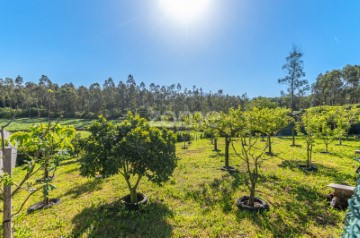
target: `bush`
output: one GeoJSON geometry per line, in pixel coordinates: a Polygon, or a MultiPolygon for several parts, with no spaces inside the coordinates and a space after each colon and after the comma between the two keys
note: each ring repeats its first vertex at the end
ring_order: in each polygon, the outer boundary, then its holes
{"type": "Polygon", "coordinates": [[[177,132],[176,133],[176,138],[177,142],[181,142],[194,140],[193,139],[193,137],[189,131],[179,131],[177,132]]]}
{"type": "Polygon", "coordinates": [[[126,119],[119,124],[115,125],[107,122],[105,118],[101,117],[89,127],[90,132],[92,133],[86,141],[86,152],[80,160],[81,166],[80,170],[82,175],[91,177],[95,177],[97,174],[106,177],[116,174],[121,174],[126,181],[130,193],[131,203],[133,204],[137,203],[137,188],[142,177],[146,177],[151,181],[157,184],[167,181],[172,174],[176,166],[175,143],[175,138],[172,132],[168,130],[151,127],[148,121],[138,115],[134,116],[130,112],[126,119]]]}

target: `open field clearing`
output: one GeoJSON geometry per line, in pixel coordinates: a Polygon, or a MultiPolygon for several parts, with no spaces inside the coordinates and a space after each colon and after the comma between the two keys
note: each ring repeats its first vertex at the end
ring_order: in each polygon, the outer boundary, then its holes
{"type": "MultiPolygon", "coordinates": [[[[9,131],[20,131],[29,130],[30,127],[34,124],[44,123],[48,123],[48,119],[46,118],[18,118],[20,119],[15,119],[7,129],[9,131]]],[[[96,120],[86,119],[78,119],[68,118],[64,118],[59,121],[60,124],[65,126],[69,125],[73,125],[77,130],[86,130],[89,125],[96,120]]],[[[167,128],[176,126],[179,127],[184,126],[184,123],[180,122],[174,123],[175,122],[163,121],[154,121],[150,122],[152,126],[158,127],[162,127],[167,128]]],[[[0,125],[4,125],[10,120],[8,119],[1,119],[0,117],[0,125]]],[[[112,121],[115,123],[119,121],[117,120],[110,120],[108,121],[112,121]]]]}

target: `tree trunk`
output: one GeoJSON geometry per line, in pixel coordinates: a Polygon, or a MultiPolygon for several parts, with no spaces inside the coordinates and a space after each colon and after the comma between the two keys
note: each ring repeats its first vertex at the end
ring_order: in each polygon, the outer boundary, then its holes
{"type": "Polygon", "coordinates": [[[217,138],[214,138],[214,151],[218,151],[217,142],[217,138]]]}
{"type": "Polygon", "coordinates": [[[339,138],[339,145],[342,145],[342,140],[343,139],[339,138]]]}
{"type": "MultiPolygon", "coordinates": [[[[12,192],[11,185],[4,185],[3,198],[3,237],[6,238],[12,238],[12,199],[11,194],[12,192]]],[[[3,166],[4,172],[8,174],[11,178],[12,177],[11,156],[11,150],[5,150],[4,145],[2,145],[3,159],[3,166]]],[[[4,138],[4,134],[2,129],[1,134],[2,138],[4,138]]]]}
{"type": "Polygon", "coordinates": [[[249,203],[248,205],[250,206],[254,206],[255,189],[255,183],[252,182],[250,192],[249,200],[248,204],[249,203]]]}
{"type": "Polygon", "coordinates": [[[137,196],[137,193],[136,188],[131,188],[130,191],[130,201],[133,205],[134,204],[138,202],[137,196]]]}
{"type": "Polygon", "coordinates": [[[311,166],[311,162],[312,150],[312,146],[311,144],[307,144],[307,167],[310,168],[311,166]]]}
{"type": "Polygon", "coordinates": [[[309,164],[310,158],[310,146],[311,145],[307,144],[307,163],[306,164],[309,169],[310,166],[310,162],[309,164]]]}
{"type": "Polygon", "coordinates": [[[229,151],[230,139],[227,137],[225,137],[225,167],[229,167],[229,151]]]}
{"type": "Polygon", "coordinates": [[[292,146],[295,146],[296,145],[295,140],[295,130],[293,126],[291,130],[292,134],[292,146]]]}
{"type": "MultiPolygon", "coordinates": [[[[45,166],[44,175],[44,179],[43,177],[45,184],[42,186],[46,186],[47,185],[49,181],[48,180],[49,176],[49,172],[47,168],[47,166],[45,166]]],[[[44,190],[43,203],[44,207],[45,206],[49,204],[49,199],[48,192],[47,190],[46,194],[44,190]]]]}
{"type": "Polygon", "coordinates": [[[328,142],[326,145],[326,152],[328,152],[328,142]]]}
{"type": "Polygon", "coordinates": [[[272,136],[268,135],[268,154],[270,154],[271,156],[272,152],[271,141],[271,137],[272,136]]]}

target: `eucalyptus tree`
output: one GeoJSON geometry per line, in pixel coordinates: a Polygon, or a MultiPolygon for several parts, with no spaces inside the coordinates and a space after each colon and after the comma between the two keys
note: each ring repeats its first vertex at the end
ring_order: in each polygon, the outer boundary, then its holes
{"type": "Polygon", "coordinates": [[[90,108],[91,112],[95,113],[96,115],[100,113],[102,108],[103,108],[103,103],[101,86],[97,83],[92,83],[89,88],[90,102],[90,108]]]}
{"type": "Polygon", "coordinates": [[[78,107],[78,95],[76,91],[75,86],[71,83],[62,85],[56,92],[55,92],[57,104],[56,108],[59,113],[64,112],[67,117],[74,117],[78,107]]]}
{"type": "Polygon", "coordinates": [[[342,72],[339,70],[332,70],[332,71],[321,74],[317,77],[316,81],[313,85],[313,89],[314,95],[318,105],[330,105],[332,106],[337,104],[341,104],[345,102],[344,88],[344,82],[342,79],[342,72]]]}
{"type": "Polygon", "coordinates": [[[360,101],[360,88],[359,90],[360,82],[360,66],[358,65],[347,65],[342,69],[342,73],[343,79],[345,83],[345,88],[347,89],[348,99],[347,103],[359,103],[360,101]]]}
{"type": "Polygon", "coordinates": [[[114,82],[112,78],[110,77],[107,79],[106,79],[103,85],[103,90],[102,90],[104,105],[105,109],[109,111],[113,110],[116,106],[116,87],[114,82]]]}
{"type": "MultiPolygon", "coordinates": [[[[309,85],[307,80],[303,79],[305,76],[304,67],[304,63],[302,59],[303,53],[295,46],[293,46],[292,50],[286,58],[286,62],[281,69],[287,70],[287,75],[283,78],[278,79],[278,83],[287,85],[287,90],[290,96],[290,106],[292,114],[294,115],[294,111],[300,109],[296,107],[295,100],[298,94],[303,94],[310,89],[309,85]]],[[[292,145],[295,146],[295,130],[293,126],[292,131],[292,145]]]]}

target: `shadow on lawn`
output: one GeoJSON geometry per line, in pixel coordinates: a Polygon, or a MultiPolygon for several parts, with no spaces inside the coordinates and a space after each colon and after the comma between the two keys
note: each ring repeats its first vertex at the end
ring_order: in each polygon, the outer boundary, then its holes
{"type": "Polygon", "coordinates": [[[60,166],[65,166],[78,163],[80,162],[76,159],[68,159],[70,160],[65,160],[62,162],[61,162],[60,166]]]}
{"type": "Polygon", "coordinates": [[[307,162],[297,162],[289,160],[283,160],[279,166],[279,167],[283,168],[287,168],[293,171],[299,171],[307,175],[318,174],[331,178],[331,182],[343,184],[344,182],[345,181],[350,180],[354,180],[356,175],[355,172],[356,167],[355,169],[354,167],[354,175],[353,175],[346,173],[340,172],[339,170],[316,163],[311,163],[318,168],[318,171],[307,171],[299,168],[298,165],[303,165],[307,162]]]}
{"type": "Polygon", "coordinates": [[[81,186],[74,187],[68,190],[64,195],[65,196],[70,196],[74,199],[75,198],[77,198],[83,194],[88,193],[90,193],[96,190],[100,190],[102,187],[102,183],[105,181],[102,179],[94,179],[85,183],[80,185],[81,186]]]}
{"type": "MultiPolygon", "coordinates": [[[[312,237],[319,235],[317,234],[310,233],[308,227],[310,223],[315,223],[315,226],[327,227],[331,229],[342,221],[341,213],[332,212],[323,194],[309,186],[301,184],[291,180],[285,183],[289,185],[280,189],[286,190],[289,195],[286,199],[280,198],[282,201],[274,199],[274,204],[270,207],[270,211],[265,213],[257,213],[247,212],[239,210],[236,214],[237,220],[240,221],[244,219],[248,219],[257,225],[261,230],[265,230],[272,233],[274,237],[297,237],[305,235],[312,237]]],[[[273,188],[278,182],[280,178],[274,177],[268,177],[268,181],[274,180],[271,183],[267,183],[267,188],[273,188]]]]}
{"type": "Polygon", "coordinates": [[[171,225],[167,223],[166,218],[173,216],[172,212],[165,205],[158,203],[149,203],[146,207],[139,211],[127,211],[119,201],[108,204],[105,204],[95,207],[86,208],[73,218],[72,222],[75,225],[72,231],[71,237],[80,237],[84,235],[88,237],[104,237],[108,238],[113,237],[172,237],[172,229],[171,225]]]}
{"type": "MultiPolygon", "coordinates": [[[[243,177],[242,177],[241,173],[227,173],[229,174],[223,175],[221,179],[215,179],[209,184],[200,184],[198,187],[197,185],[195,190],[187,191],[185,195],[186,199],[190,198],[201,205],[209,207],[214,206],[220,205],[224,213],[227,213],[231,211],[235,202],[233,196],[239,186],[244,183],[243,177]]],[[[208,210],[204,210],[205,214],[208,210]]]]}

